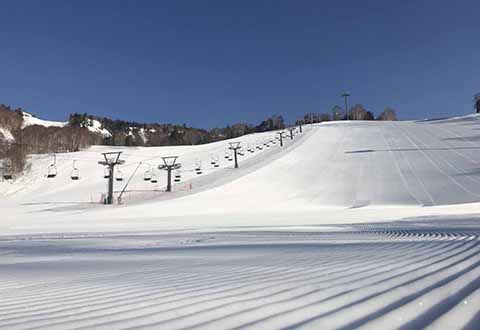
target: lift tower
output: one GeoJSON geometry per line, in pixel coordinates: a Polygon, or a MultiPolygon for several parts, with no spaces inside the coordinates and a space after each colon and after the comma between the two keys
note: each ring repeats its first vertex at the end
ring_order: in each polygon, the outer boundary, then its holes
{"type": "Polygon", "coordinates": [[[167,187],[166,191],[169,192],[173,191],[172,190],[171,181],[171,174],[172,170],[176,170],[181,168],[181,164],[180,163],[176,163],[178,156],[170,156],[168,157],[162,157],[164,164],[158,166],[158,169],[167,171],[167,187]]]}
{"type": "Polygon", "coordinates": [[[290,135],[290,139],[293,140],[294,135],[295,127],[290,127],[292,128],[289,128],[290,135]]]}
{"type": "Polygon", "coordinates": [[[109,171],[108,192],[107,199],[105,200],[105,204],[112,204],[113,200],[113,188],[114,172],[114,168],[116,165],[120,165],[125,163],[125,161],[119,159],[122,152],[107,152],[101,154],[103,155],[105,160],[97,162],[101,165],[107,166],[109,171]]]}
{"type": "Polygon", "coordinates": [[[234,151],[235,167],[236,168],[240,167],[238,165],[237,152],[240,148],[241,150],[241,145],[240,147],[241,142],[229,142],[230,147],[228,148],[234,151]]]}
{"type": "Polygon", "coordinates": [[[284,137],[285,132],[283,131],[277,132],[278,136],[279,134],[280,146],[283,147],[283,139],[285,136],[284,137]]]}

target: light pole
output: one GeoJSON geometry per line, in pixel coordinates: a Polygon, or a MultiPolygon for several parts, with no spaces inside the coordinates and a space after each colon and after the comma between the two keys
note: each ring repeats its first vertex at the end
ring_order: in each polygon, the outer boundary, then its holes
{"type": "Polygon", "coordinates": [[[104,156],[104,161],[97,162],[101,165],[108,166],[109,171],[108,192],[107,198],[105,202],[107,203],[105,204],[112,204],[113,200],[113,188],[114,172],[114,168],[116,165],[120,165],[125,163],[125,161],[119,159],[122,152],[109,152],[101,154],[104,156]]]}
{"type": "Polygon", "coordinates": [[[350,93],[348,92],[344,92],[340,95],[343,97],[344,97],[345,105],[345,110],[346,118],[349,119],[348,110],[348,98],[350,95],[350,93]]]}
{"type": "Polygon", "coordinates": [[[173,191],[172,190],[171,181],[171,174],[172,170],[176,170],[182,167],[180,163],[176,163],[178,156],[170,156],[168,157],[162,157],[164,164],[158,166],[158,169],[167,171],[167,187],[166,191],[169,192],[173,191]]]}
{"type": "Polygon", "coordinates": [[[230,147],[228,148],[234,151],[235,167],[236,168],[238,168],[237,151],[237,150],[241,149],[241,145],[240,147],[241,142],[229,142],[230,147]]]}

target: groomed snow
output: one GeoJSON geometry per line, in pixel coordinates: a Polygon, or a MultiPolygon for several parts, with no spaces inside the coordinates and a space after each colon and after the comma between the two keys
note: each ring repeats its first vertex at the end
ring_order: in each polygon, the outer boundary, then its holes
{"type": "Polygon", "coordinates": [[[240,169],[234,169],[228,158],[228,141],[198,146],[150,148],[125,148],[95,147],[76,153],[57,155],[58,176],[54,179],[45,178],[46,170],[53,158],[48,155],[33,155],[29,173],[13,181],[0,182],[2,218],[0,222],[0,268],[0,329],[382,329],[480,329],[480,217],[480,155],[477,151],[480,125],[478,115],[433,121],[411,122],[337,122],[308,126],[292,140],[286,138],[284,147],[266,142],[275,138],[275,132],[249,135],[235,140],[243,142],[244,150],[253,145],[256,151],[240,157],[240,169]],[[128,178],[133,178],[120,205],[105,206],[97,203],[106,188],[102,167],[97,164],[101,152],[120,150],[126,162],[120,169],[126,180],[115,183],[116,198],[128,178]],[[173,194],[164,193],[166,173],[156,170],[162,156],[178,155],[182,168],[182,182],[175,184],[173,194]],[[69,180],[74,160],[80,172],[80,181],[69,180]],[[156,185],[144,180],[145,173],[153,173],[158,177],[156,185]],[[219,156],[220,168],[210,165],[212,156],[219,156]],[[201,160],[202,175],[196,174],[195,166],[201,160]]]}

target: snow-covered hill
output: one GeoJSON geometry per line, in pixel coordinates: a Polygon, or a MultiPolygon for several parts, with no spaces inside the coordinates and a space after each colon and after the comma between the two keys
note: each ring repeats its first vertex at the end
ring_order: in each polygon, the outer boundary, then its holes
{"type": "Polygon", "coordinates": [[[23,118],[22,129],[29,126],[37,125],[47,127],[65,127],[68,123],[69,122],[65,122],[53,121],[45,120],[35,117],[29,113],[25,112],[22,112],[23,118]]]}
{"type": "MultiPolygon", "coordinates": [[[[53,155],[34,155],[31,159],[31,168],[27,175],[12,182],[0,182],[0,191],[5,197],[3,204],[22,205],[21,211],[13,211],[12,218],[28,220],[28,216],[20,216],[19,212],[48,208],[73,212],[80,207],[103,219],[122,217],[126,219],[133,215],[149,218],[209,214],[209,221],[225,214],[239,215],[259,212],[280,214],[279,218],[292,212],[320,212],[333,221],[342,213],[345,220],[351,218],[348,214],[369,214],[372,220],[378,214],[394,219],[421,214],[449,213],[476,212],[475,203],[480,202],[480,156],[477,152],[479,116],[467,116],[448,120],[421,122],[334,122],[305,126],[303,134],[296,134],[294,140],[286,138],[284,148],[279,147],[278,141],[267,148],[263,143],[275,139],[276,132],[251,134],[238,139],[243,143],[245,156],[239,157],[240,169],[232,169],[232,162],[224,158],[228,145],[228,141],[196,146],[142,148],[112,147],[93,147],[81,152],[56,155],[57,178],[46,179],[48,167],[54,162],[53,155]],[[103,167],[97,164],[103,151],[123,151],[122,157],[126,162],[120,169],[125,181],[115,181],[116,196],[124,189],[127,181],[131,178],[122,199],[123,206],[106,207],[97,205],[107,187],[103,167]],[[180,183],[175,184],[173,194],[165,193],[166,173],[156,168],[162,163],[161,156],[177,155],[182,166],[180,183]],[[80,180],[74,182],[70,178],[74,163],[80,174],[80,180]],[[143,180],[147,172],[158,178],[158,183],[143,180]],[[211,158],[219,158],[219,168],[212,166],[211,158]],[[202,174],[197,174],[195,170],[197,162],[201,162],[202,174]],[[394,208],[394,212],[374,212],[394,208]],[[251,146],[256,153],[246,152],[251,146]]],[[[368,216],[355,216],[356,220],[368,220],[368,216]]],[[[266,217],[265,223],[270,223],[272,218],[266,217]]]]}
{"type": "Polygon", "coordinates": [[[478,219],[480,194],[479,116],[470,116],[437,121],[409,122],[336,122],[304,127],[304,132],[286,140],[283,148],[271,142],[276,132],[248,135],[238,139],[245,147],[237,170],[225,156],[229,141],[197,146],[151,148],[93,147],[77,153],[56,154],[57,177],[49,179],[45,176],[54,156],[34,154],[28,174],[15,180],[1,182],[0,252],[2,256],[0,278],[0,329],[401,329],[478,329],[480,301],[480,227],[478,219]],[[124,181],[115,181],[116,197],[131,177],[122,205],[105,206],[98,203],[106,187],[100,152],[121,151],[125,164],[120,168],[124,181]],[[166,173],[155,170],[163,156],[178,155],[182,165],[181,180],[170,194],[164,192],[166,173]],[[80,180],[69,179],[74,167],[79,170],[80,180]],[[143,179],[153,173],[158,178],[157,184],[143,179]],[[219,159],[219,168],[211,165],[212,156],[219,159]],[[201,160],[201,175],[195,170],[201,160]]]}

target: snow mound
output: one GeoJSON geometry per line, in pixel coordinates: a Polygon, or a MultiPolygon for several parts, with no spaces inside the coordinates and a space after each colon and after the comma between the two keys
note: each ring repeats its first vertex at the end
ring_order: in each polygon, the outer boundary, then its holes
{"type": "Polygon", "coordinates": [[[30,114],[26,112],[23,112],[23,118],[22,129],[29,126],[37,125],[47,127],[65,127],[68,123],[69,122],[64,122],[52,121],[44,120],[37,118],[30,114]]]}

